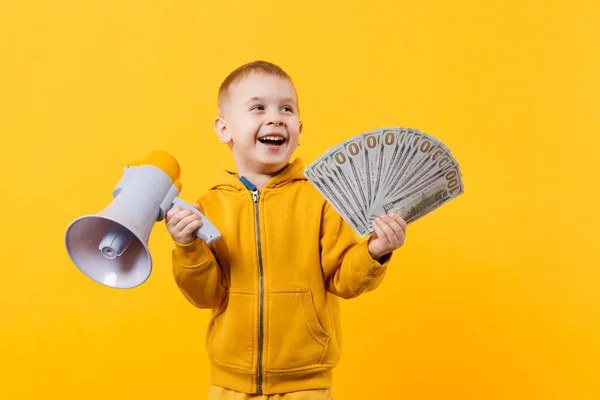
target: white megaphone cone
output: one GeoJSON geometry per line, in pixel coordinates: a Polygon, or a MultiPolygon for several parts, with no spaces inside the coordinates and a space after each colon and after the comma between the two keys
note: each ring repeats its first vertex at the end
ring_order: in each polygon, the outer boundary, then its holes
{"type": "Polygon", "coordinates": [[[184,201],[176,197],[182,189],[179,180],[179,164],[168,152],[150,152],[143,160],[125,168],[124,175],[113,192],[113,202],[99,213],[78,218],[69,225],[65,235],[65,243],[68,254],[75,265],[87,276],[97,282],[113,288],[130,288],[140,285],[148,279],[152,268],[152,258],[148,248],[149,237],[155,222],[163,219],[169,209],[175,206],[182,206],[200,215],[203,224],[194,234],[209,244],[220,238],[220,232],[196,209],[184,201]]]}

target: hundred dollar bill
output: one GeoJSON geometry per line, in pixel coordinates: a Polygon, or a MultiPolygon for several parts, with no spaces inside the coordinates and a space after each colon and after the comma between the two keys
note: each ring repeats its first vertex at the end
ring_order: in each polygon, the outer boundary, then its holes
{"type": "Polygon", "coordinates": [[[369,208],[371,193],[372,192],[370,179],[367,175],[367,171],[364,153],[365,151],[361,137],[358,136],[343,142],[342,145],[346,153],[351,170],[356,182],[358,183],[359,193],[361,197],[363,208],[365,211],[369,208]]]}
{"type": "Polygon", "coordinates": [[[332,165],[332,161],[330,157],[325,157],[318,161],[315,167],[315,169],[319,174],[323,176],[327,185],[337,192],[338,196],[355,220],[363,224],[366,228],[365,214],[356,202],[352,199],[353,197],[349,187],[343,184],[343,179],[340,174],[332,165]]]}
{"type": "Polygon", "coordinates": [[[411,185],[398,190],[396,192],[387,194],[383,199],[379,205],[382,206],[403,196],[407,193],[410,193],[415,187],[420,188],[427,187],[433,184],[440,179],[445,174],[446,170],[455,166],[458,166],[454,159],[447,163],[442,159],[438,159],[437,163],[438,167],[434,173],[429,174],[426,178],[416,181],[411,185]]]}
{"type": "Polygon", "coordinates": [[[406,136],[407,129],[403,128],[392,128],[386,129],[382,132],[382,140],[383,154],[381,160],[381,169],[372,204],[377,204],[382,194],[385,194],[388,175],[392,173],[395,163],[402,151],[401,144],[401,138],[406,136]]]}
{"type": "Polygon", "coordinates": [[[407,223],[411,223],[444,204],[450,200],[464,193],[461,174],[458,166],[454,166],[446,170],[444,174],[440,177],[427,184],[418,184],[405,194],[383,206],[383,211],[388,214],[393,213],[398,215],[404,219],[407,223]]]}
{"type": "Polygon", "coordinates": [[[430,171],[435,165],[436,161],[429,156],[433,155],[436,156],[445,151],[445,147],[438,141],[424,135],[413,138],[411,151],[410,162],[400,175],[394,186],[389,189],[389,194],[394,195],[398,193],[405,188],[410,186],[410,183],[416,181],[415,176],[419,179],[424,178],[424,172],[430,171]]]}
{"type": "Polygon", "coordinates": [[[368,209],[366,206],[366,202],[364,192],[361,181],[356,170],[356,164],[350,162],[350,159],[344,149],[343,143],[333,148],[329,154],[332,161],[330,165],[334,170],[338,172],[340,177],[351,193],[353,199],[360,210],[366,215],[368,209]]]}
{"type": "Polygon", "coordinates": [[[434,202],[430,202],[428,208],[425,203],[419,207],[415,207],[412,212],[404,210],[392,210],[389,212],[401,216],[408,225],[414,222],[435,210],[448,202],[459,195],[454,196],[446,196],[441,198],[434,202]]]}
{"type": "Polygon", "coordinates": [[[409,158],[408,156],[411,150],[412,139],[418,131],[411,129],[402,129],[398,137],[398,150],[394,159],[391,160],[387,176],[382,187],[374,205],[380,205],[383,196],[387,195],[397,184],[399,178],[405,169],[409,158]]]}
{"type": "Polygon", "coordinates": [[[421,140],[423,138],[423,134],[417,130],[413,130],[411,135],[407,143],[407,147],[403,157],[402,164],[396,172],[393,182],[391,182],[387,189],[387,193],[393,192],[403,183],[403,178],[412,167],[416,157],[418,156],[418,144],[421,140]]]}
{"type": "Polygon", "coordinates": [[[432,151],[428,153],[426,158],[422,161],[420,166],[418,169],[414,169],[404,180],[401,185],[395,193],[408,189],[414,185],[427,180],[434,176],[437,176],[446,169],[455,165],[457,165],[457,163],[451,156],[450,152],[443,146],[437,145],[432,151]]]}
{"type": "MultiPolygon", "coordinates": [[[[385,127],[374,131],[363,133],[362,136],[365,149],[365,155],[370,178],[372,191],[369,209],[375,204],[382,193],[385,193],[385,179],[394,160],[397,156],[400,149],[399,142],[399,135],[402,129],[398,127],[385,127]]],[[[370,227],[373,219],[369,217],[368,224],[370,227]]]]}
{"type": "Polygon", "coordinates": [[[421,132],[419,137],[413,142],[415,154],[411,162],[407,168],[404,173],[400,178],[400,181],[405,181],[410,174],[414,173],[415,170],[420,168],[423,166],[423,162],[427,160],[427,156],[431,151],[440,146],[440,142],[436,139],[429,136],[421,132]]]}
{"type": "Polygon", "coordinates": [[[372,131],[362,133],[360,136],[362,141],[363,153],[365,158],[364,163],[366,171],[366,176],[371,189],[369,195],[367,207],[370,207],[374,200],[376,194],[379,189],[381,167],[383,159],[383,152],[384,148],[382,144],[382,129],[377,129],[372,131]]]}
{"type": "Polygon", "coordinates": [[[343,201],[340,200],[336,191],[329,187],[322,176],[320,176],[313,166],[305,169],[304,174],[321,194],[337,212],[350,226],[358,235],[362,237],[366,235],[368,232],[362,224],[356,221],[351,212],[346,207],[343,201]]]}
{"type": "Polygon", "coordinates": [[[384,190],[385,186],[384,185],[388,174],[392,165],[393,165],[398,153],[400,150],[400,136],[402,132],[406,132],[406,129],[397,128],[389,128],[383,129],[382,136],[382,142],[383,152],[381,160],[381,168],[378,186],[376,192],[380,192],[384,190]]]}
{"type": "Polygon", "coordinates": [[[463,192],[462,178],[458,162],[453,157],[450,150],[438,139],[416,129],[396,127],[384,127],[364,132],[327,150],[305,170],[305,175],[360,237],[373,232],[372,221],[381,214],[397,213],[410,223],[429,213],[463,192]]]}

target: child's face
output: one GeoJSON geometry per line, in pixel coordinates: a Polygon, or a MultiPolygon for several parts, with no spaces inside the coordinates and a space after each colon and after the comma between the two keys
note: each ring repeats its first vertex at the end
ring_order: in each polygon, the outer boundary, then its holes
{"type": "Polygon", "coordinates": [[[297,146],[302,127],[298,114],[296,93],[292,83],[286,79],[276,76],[261,74],[253,74],[230,86],[227,97],[221,115],[215,122],[215,129],[223,143],[228,143],[231,147],[238,171],[272,174],[286,166],[297,146]]]}

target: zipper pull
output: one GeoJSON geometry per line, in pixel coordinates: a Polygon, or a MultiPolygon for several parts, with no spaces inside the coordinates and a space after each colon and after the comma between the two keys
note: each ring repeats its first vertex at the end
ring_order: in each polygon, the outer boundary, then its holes
{"type": "Polygon", "coordinates": [[[240,180],[244,185],[244,186],[252,192],[252,198],[254,203],[258,203],[260,197],[260,193],[257,187],[249,181],[246,178],[242,176],[240,180]]]}

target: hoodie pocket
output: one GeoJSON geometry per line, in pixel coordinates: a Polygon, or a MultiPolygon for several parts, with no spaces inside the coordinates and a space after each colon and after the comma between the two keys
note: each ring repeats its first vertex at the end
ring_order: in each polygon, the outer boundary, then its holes
{"type": "Polygon", "coordinates": [[[330,337],[321,324],[309,288],[286,291],[270,291],[268,303],[268,324],[266,328],[267,336],[267,370],[281,370],[315,366],[322,363],[329,347],[330,337]]]}
{"type": "Polygon", "coordinates": [[[230,290],[229,294],[228,303],[224,311],[220,314],[216,314],[209,330],[207,346],[209,354],[211,359],[221,365],[231,366],[251,370],[252,366],[255,336],[254,309],[253,305],[256,298],[253,294],[230,290]]]}

